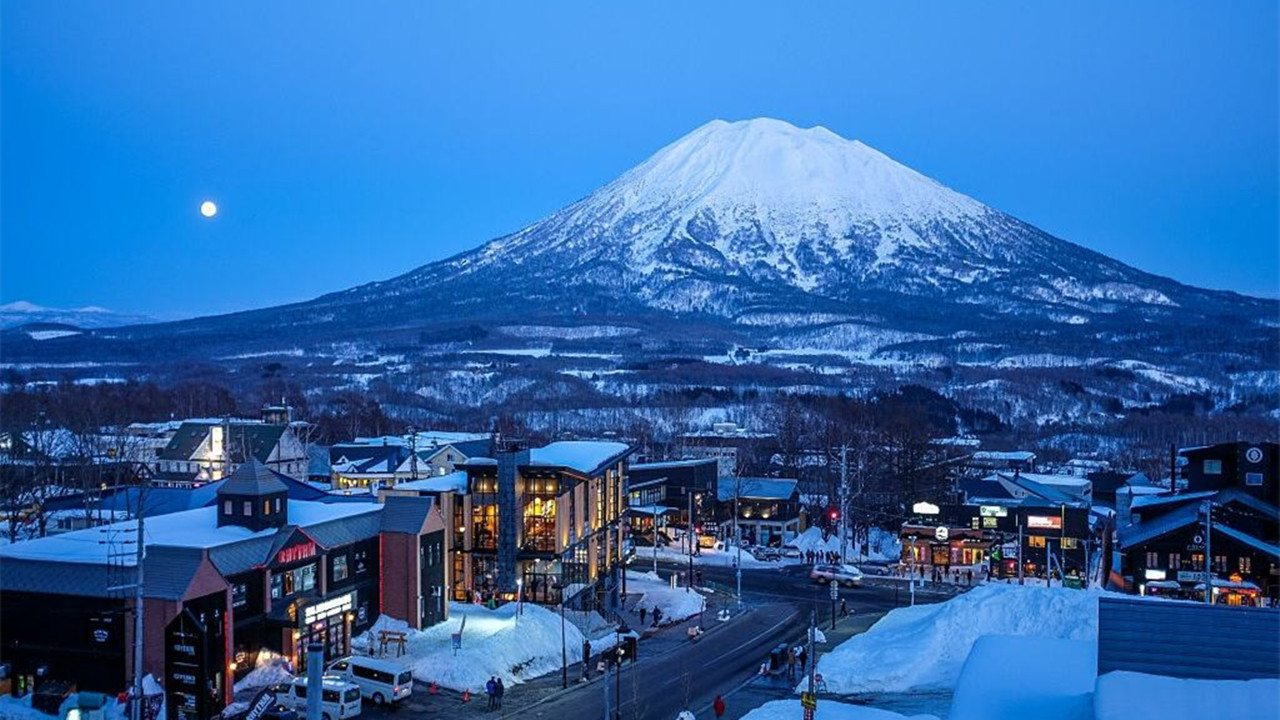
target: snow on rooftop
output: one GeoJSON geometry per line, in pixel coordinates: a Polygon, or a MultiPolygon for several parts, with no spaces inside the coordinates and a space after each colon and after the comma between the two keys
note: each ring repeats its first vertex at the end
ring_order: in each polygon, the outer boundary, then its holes
{"type": "Polygon", "coordinates": [[[1030,481],[1048,485],[1065,486],[1076,488],[1086,487],[1091,485],[1091,481],[1086,478],[1071,475],[1053,474],[1027,473],[1020,473],[1020,477],[1024,478],[1030,481]]]}
{"type": "Polygon", "coordinates": [[[642,463],[634,463],[630,465],[630,470],[654,470],[671,468],[692,467],[710,463],[714,464],[717,461],[713,458],[699,458],[694,459],[666,461],[642,463]]]}
{"type": "Polygon", "coordinates": [[[542,465],[561,466],[585,473],[591,473],[608,461],[626,453],[630,448],[627,444],[613,441],[559,441],[530,451],[531,462],[542,465]]]}
{"type": "MultiPolygon", "coordinates": [[[[122,542],[130,539],[136,534],[136,519],[27,541],[0,547],[0,558],[79,563],[104,564],[108,562],[109,541],[122,542]]],[[[240,526],[217,526],[217,507],[205,507],[147,518],[144,527],[147,546],[211,548],[274,534],[279,530],[272,528],[256,532],[240,526]]],[[[343,518],[380,511],[382,506],[375,503],[328,503],[288,500],[289,524],[304,528],[343,518]]],[[[125,564],[133,565],[132,553],[123,559],[125,564]]]]}
{"type": "Polygon", "coordinates": [[[467,475],[465,471],[457,471],[441,476],[436,476],[403,482],[396,485],[395,489],[411,490],[421,492],[452,492],[462,494],[467,493],[467,475]]]}
{"type": "Polygon", "coordinates": [[[981,461],[984,460],[991,461],[995,460],[1018,461],[1030,461],[1036,458],[1035,452],[1025,451],[1011,451],[1007,452],[997,451],[980,451],[973,454],[973,459],[981,461]]]}

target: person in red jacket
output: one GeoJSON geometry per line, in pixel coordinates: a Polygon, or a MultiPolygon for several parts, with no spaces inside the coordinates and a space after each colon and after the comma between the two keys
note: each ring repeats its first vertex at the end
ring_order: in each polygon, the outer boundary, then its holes
{"type": "Polygon", "coordinates": [[[717,695],[713,703],[713,709],[717,719],[721,718],[724,714],[726,710],[726,706],[725,702],[721,696],[717,695]]]}

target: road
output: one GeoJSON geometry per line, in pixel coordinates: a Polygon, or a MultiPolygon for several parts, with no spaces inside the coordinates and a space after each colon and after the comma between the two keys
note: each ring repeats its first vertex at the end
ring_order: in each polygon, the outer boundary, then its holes
{"type": "MultiPolygon", "coordinates": [[[[609,678],[610,707],[621,685],[622,717],[626,720],[672,720],[681,709],[692,708],[699,718],[712,717],[710,706],[717,694],[729,694],[753,678],[773,647],[781,643],[797,644],[804,636],[811,612],[816,614],[820,628],[829,626],[832,606],[828,588],[809,581],[806,566],[743,571],[743,612],[719,627],[712,627],[697,643],[681,640],[682,628],[665,629],[666,638],[642,641],[639,661],[626,664],[620,675],[609,678]]],[[[502,712],[484,712],[481,697],[464,706],[454,692],[428,698],[420,686],[406,706],[395,710],[366,707],[362,714],[367,717],[468,716],[573,719],[605,718],[605,685],[600,679],[561,690],[558,674],[509,688],[502,712]]],[[[839,589],[854,617],[887,611],[910,600],[904,583],[871,578],[860,588],[839,589]]],[[[713,607],[732,605],[733,569],[702,566],[702,585],[718,591],[713,607]]],[[[682,569],[674,565],[659,565],[663,576],[682,569]]],[[[917,602],[936,600],[940,596],[921,593],[917,602]]]]}

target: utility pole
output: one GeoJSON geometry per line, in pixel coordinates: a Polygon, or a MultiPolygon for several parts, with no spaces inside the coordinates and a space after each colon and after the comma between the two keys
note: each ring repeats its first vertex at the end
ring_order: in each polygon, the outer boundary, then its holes
{"type": "Polygon", "coordinates": [[[1213,601],[1212,596],[1212,588],[1213,574],[1212,567],[1213,559],[1211,547],[1212,517],[1212,499],[1205,499],[1202,504],[1202,509],[1204,513],[1205,550],[1204,575],[1205,583],[1204,602],[1211,605],[1213,601]]]}
{"type": "MultiPolygon", "coordinates": [[[[564,591],[561,587],[560,608],[560,613],[562,637],[562,688],[567,689],[568,685],[567,664],[566,630],[565,620],[564,591]]],[[[584,658],[584,667],[587,662],[587,658],[584,658]]]]}
{"type": "Polygon", "coordinates": [[[134,608],[133,687],[134,701],[131,706],[131,720],[142,720],[143,688],[144,585],[145,538],[144,531],[144,508],[142,503],[145,496],[145,479],[144,485],[139,494],[139,505],[137,517],[136,560],[136,578],[134,590],[134,608]]]}
{"type": "Polygon", "coordinates": [[[739,524],[740,506],[740,478],[735,477],[734,510],[734,516],[733,520],[736,550],[735,575],[736,585],[736,599],[739,610],[741,610],[742,604],[742,542],[739,524]]]}
{"type": "Polygon", "coordinates": [[[846,563],[847,533],[846,534],[847,522],[848,476],[847,457],[848,445],[845,441],[840,448],[840,497],[839,502],[840,514],[838,526],[840,541],[840,564],[846,563]]]}
{"type": "Polygon", "coordinates": [[[410,435],[411,456],[410,458],[411,480],[418,480],[418,469],[417,438],[417,432],[415,427],[411,426],[407,429],[410,435]]]}
{"type": "Polygon", "coordinates": [[[1021,514],[1018,517],[1018,550],[1017,554],[1018,570],[1018,580],[1020,585],[1024,583],[1024,566],[1022,554],[1024,541],[1022,519],[1021,514]]]}
{"type": "Polygon", "coordinates": [[[909,572],[910,574],[909,582],[910,590],[910,605],[914,607],[915,599],[916,575],[916,568],[915,559],[917,547],[915,535],[910,535],[909,539],[911,543],[909,572]]]}
{"type": "Polygon", "coordinates": [[[695,538],[694,535],[694,512],[693,493],[691,489],[687,491],[687,508],[688,516],[687,531],[689,547],[688,576],[686,587],[686,592],[691,592],[694,580],[694,563],[693,559],[695,538]]]}

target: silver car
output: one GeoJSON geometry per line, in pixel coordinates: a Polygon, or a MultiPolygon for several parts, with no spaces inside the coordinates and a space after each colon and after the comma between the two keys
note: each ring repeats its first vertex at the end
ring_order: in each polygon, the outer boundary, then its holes
{"type": "Polygon", "coordinates": [[[836,583],[848,587],[860,586],[864,575],[856,566],[846,564],[842,565],[834,565],[826,564],[814,566],[810,573],[810,578],[820,584],[827,584],[836,583]]]}

